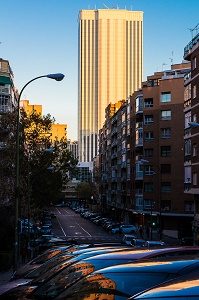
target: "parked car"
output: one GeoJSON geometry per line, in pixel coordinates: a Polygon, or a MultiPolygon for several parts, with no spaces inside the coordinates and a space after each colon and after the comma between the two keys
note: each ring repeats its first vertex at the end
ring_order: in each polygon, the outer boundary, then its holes
{"type": "Polygon", "coordinates": [[[134,235],[129,235],[127,234],[123,236],[122,241],[124,244],[131,246],[132,244],[132,240],[133,242],[136,238],[136,236],[134,235]]]}
{"type": "Polygon", "coordinates": [[[65,268],[62,272],[59,273],[51,279],[41,286],[38,287],[31,296],[37,298],[42,298],[46,299],[56,297],[67,288],[68,288],[84,277],[92,273],[93,272],[103,268],[115,265],[133,262],[135,262],[139,260],[157,258],[170,258],[176,256],[182,256],[187,254],[194,255],[199,255],[199,247],[192,248],[184,247],[171,247],[173,248],[159,249],[146,249],[138,250],[134,249],[123,251],[98,255],[82,260],[65,268]]]}
{"type": "Polygon", "coordinates": [[[139,239],[135,238],[131,240],[131,246],[134,247],[139,248],[142,247],[140,248],[146,247],[146,241],[143,239],[139,239]]]}
{"type": "Polygon", "coordinates": [[[165,242],[161,241],[147,241],[146,240],[145,245],[147,248],[160,247],[166,247],[167,245],[165,242]]]}
{"type": "Polygon", "coordinates": [[[163,282],[176,278],[197,269],[199,265],[199,260],[194,259],[190,260],[184,260],[177,261],[175,260],[167,261],[159,261],[155,262],[151,261],[136,263],[118,265],[109,267],[96,271],[82,279],[78,282],[67,289],[56,298],[60,300],[68,299],[73,300],[80,300],[91,299],[96,300],[98,299],[109,300],[112,294],[112,299],[118,300],[125,299],[129,297],[163,282]]]}
{"type": "Polygon", "coordinates": [[[111,228],[111,233],[115,234],[120,232],[120,228],[121,224],[113,224],[111,228]]]}
{"type": "Polygon", "coordinates": [[[120,228],[120,232],[126,234],[136,234],[138,229],[137,228],[135,225],[127,224],[123,225],[121,225],[120,228]]]}
{"type": "Polygon", "coordinates": [[[43,225],[40,230],[41,234],[51,234],[51,226],[47,225],[43,225]]]}
{"type": "Polygon", "coordinates": [[[199,298],[199,270],[196,270],[186,275],[184,275],[179,278],[173,280],[169,280],[168,282],[161,284],[156,287],[150,289],[146,291],[140,293],[128,299],[143,300],[194,300],[198,300],[199,298]]]}

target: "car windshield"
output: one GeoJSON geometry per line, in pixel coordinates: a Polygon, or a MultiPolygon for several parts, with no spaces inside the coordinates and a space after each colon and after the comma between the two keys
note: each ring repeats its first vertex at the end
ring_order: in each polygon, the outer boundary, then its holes
{"type": "Polygon", "coordinates": [[[100,299],[107,300],[112,299],[109,295],[115,295],[113,299],[116,300],[124,297],[125,299],[143,290],[153,286],[171,278],[167,273],[161,273],[143,272],[139,274],[134,272],[130,273],[121,272],[115,273],[102,273],[98,272],[87,276],[75,284],[68,288],[63,292],[61,296],[65,299],[69,299],[73,300],[80,299],[78,300],[89,299],[96,299],[96,295],[101,296],[100,299]]]}
{"type": "Polygon", "coordinates": [[[36,258],[37,259],[32,260],[31,264],[41,264],[52,258],[56,256],[62,252],[60,249],[56,249],[58,250],[52,250],[48,252],[43,254],[36,258]]]}
{"type": "Polygon", "coordinates": [[[57,264],[68,260],[74,257],[71,255],[61,255],[61,256],[53,258],[53,259],[43,264],[43,265],[29,273],[30,274],[26,275],[26,278],[35,278],[40,276],[46,272],[50,269],[57,265],[57,264]]]}
{"type": "Polygon", "coordinates": [[[58,274],[58,275],[54,277],[45,284],[41,286],[36,289],[34,295],[41,297],[43,297],[50,298],[55,297],[65,290],[68,287],[72,284],[76,282],[80,279],[94,271],[94,267],[92,264],[81,262],[83,263],[78,263],[74,265],[69,267],[62,272],[58,274]]]}

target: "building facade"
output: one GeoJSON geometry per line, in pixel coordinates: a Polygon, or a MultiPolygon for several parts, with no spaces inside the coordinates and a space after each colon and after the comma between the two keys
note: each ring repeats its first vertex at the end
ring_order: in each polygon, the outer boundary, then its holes
{"type": "Polygon", "coordinates": [[[15,121],[13,124],[13,118],[8,116],[14,111],[17,106],[17,102],[18,94],[16,89],[14,85],[14,76],[12,71],[8,60],[0,59],[0,206],[9,206],[14,193],[14,173],[15,169],[13,167],[15,164],[15,160],[14,156],[15,150],[14,151],[15,143],[15,121]]]}
{"type": "Polygon", "coordinates": [[[184,105],[184,77],[190,70],[190,64],[187,63],[171,65],[171,70],[167,70],[162,72],[157,72],[153,75],[147,77],[147,81],[142,83],[142,89],[136,92],[131,99],[132,113],[132,139],[133,143],[131,146],[133,150],[132,155],[132,163],[136,167],[132,169],[133,191],[132,196],[134,200],[133,210],[134,216],[134,220],[143,225],[152,227],[167,235],[177,238],[191,234],[194,208],[192,196],[184,194],[184,115],[183,111],[184,105]]]}
{"type": "Polygon", "coordinates": [[[184,51],[184,59],[188,60],[191,64],[191,69],[189,74],[185,78],[184,108],[185,126],[184,136],[185,148],[184,156],[185,193],[194,196],[194,220],[193,227],[195,235],[195,241],[198,245],[199,241],[199,83],[198,79],[199,73],[199,26],[197,25],[194,29],[197,33],[185,48],[184,51]]]}
{"type": "Polygon", "coordinates": [[[67,146],[69,151],[72,152],[72,153],[74,157],[74,158],[78,159],[78,141],[71,141],[69,138],[67,141],[67,146]]]}
{"type": "Polygon", "coordinates": [[[100,128],[102,128],[105,118],[105,109],[109,103],[116,103],[117,101],[125,99],[140,87],[142,79],[143,57],[143,12],[114,9],[101,9],[97,10],[81,10],[79,16],[79,94],[78,119],[79,161],[89,162],[97,155],[98,149],[98,133],[100,128]]]}
{"type": "Polygon", "coordinates": [[[109,104],[106,109],[106,117],[104,125],[100,131],[99,136],[99,155],[100,183],[100,193],[101,197],[100,201],[103,212],[109,212],[113,218],[128,222],[129,220],[129,215],[128,210],[132,207],[131,196],[131,180],[130,166],[131,162],[130,160],[131,156],[130,151],[130,100],[125,101],[123,100],[113,104],[109,104]]]}
{"type": "MultiPolygon", "coordinates": [[[[52,125],[50,131],[48,134],[50,135],[50,142],[53,144],[55,142],[63,140],[66,141],[67,139],[67,124],[63,124],[55,123],[53,124],[52,125]]],[[[42,116],[42,105],[34,104],[30,104],[29,100],[21,100],[20,103],[20,107],[23,108],[27,115],[31,115],[34,112],[42,116]]]]}

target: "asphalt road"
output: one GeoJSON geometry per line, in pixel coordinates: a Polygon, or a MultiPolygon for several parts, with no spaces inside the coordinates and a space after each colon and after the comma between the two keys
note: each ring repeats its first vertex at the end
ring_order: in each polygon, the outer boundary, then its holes
{"type": "Polygon", "coordinates": [[[81,243],[90,242],[95,242],[93,243],[102,242],[121,242],[121,236],[108,233],[101,227],[94,224],[90,221],[81,217],[78,213],[76,213],[71,209],[67,207],[57,207],[52,210],[56,217],[53,221],[53,227],[52,232],[56,235],[67,240],[70,239],[74,239],[81,243]]]}

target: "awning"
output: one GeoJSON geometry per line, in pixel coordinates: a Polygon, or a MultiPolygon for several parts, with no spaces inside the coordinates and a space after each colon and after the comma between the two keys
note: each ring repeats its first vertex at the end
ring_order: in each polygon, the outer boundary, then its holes
{"type": "Polygon", "coordinates": [[[11,84],[12,82],[10,78],[6,76],[0,76],[0,84],[11,84]]]}

